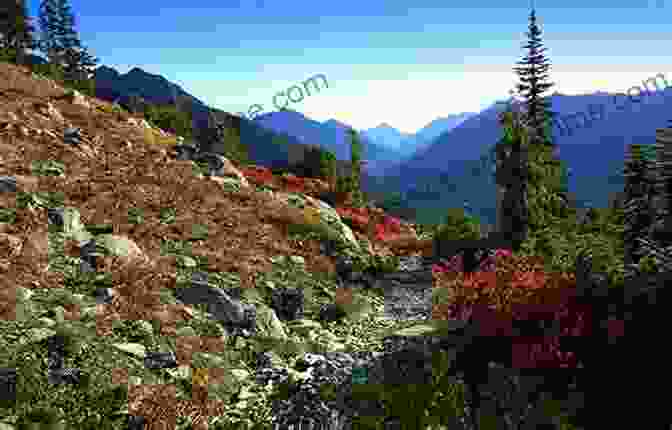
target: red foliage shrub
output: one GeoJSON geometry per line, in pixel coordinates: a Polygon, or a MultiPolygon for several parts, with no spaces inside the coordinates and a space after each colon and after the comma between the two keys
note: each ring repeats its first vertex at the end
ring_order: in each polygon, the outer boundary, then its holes
{"type": "MultiPolygon", "coordinates": [[[[517,368],[576,367],[577,361],[571,352],[560,350],[560,336],[589,336],[589,326],[585,324],[589,310],[573,301],[576,284],[572,274],[562,273],[544,273],[542,259],[529,257],[515,257],[504,253],[498,258],[495,272],[475,272],[471,274],[448,271],[435,271],[436,288],[449,288],[451,300],[449,304],[435,305],[432,317],[440,319],[466,319],[470,317],[479,322],[480,336],[512,336],[512,365],[517,368]],[[536,321],[553,320],[559,326],[560,334],[531,337],[517,336],[513,329],[514,320],[536,321]]],[[[618,334],[618,324],[614,323],[614,332],[618,334]]]]}

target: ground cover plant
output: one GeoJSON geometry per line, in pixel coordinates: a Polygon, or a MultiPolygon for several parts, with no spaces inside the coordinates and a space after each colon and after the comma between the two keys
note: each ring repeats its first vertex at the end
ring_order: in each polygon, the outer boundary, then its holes
{"type": "MultiPolygon", "coordinates": [[[[0,357],[4,380],[15,369],[16,399],[0,403],[2,425],[11,429],[38,424],[79,428],[124,428],[131,416],[144,416],[153,428],[265,428],[271,417],[271,400],[285,394],[278,386],[256,384],[254,373],[258,353],[266,353],[289,373],[294,386],[306,377],[294,367],[304,353],[383,351],[386,335],[429,337],[463,323],[477,323],[473,341],[492,349],[482,357],[472,353],[467,359],[493,360],[492,372],[502,372],[498,346],[511,343],[507,371],[577,369],[585,358],[566,339],[592,336],[590,320],[596,310],[576,299],[579,280],[577,260],[586,253],[592,256],[591,270],[605,274],[608,288],[625,290],[627,269],[649,274],[664,270],[667,259],[656,249],[634,261],[635,269],[624,265],[626,227],[623,207],[598,210],[584,221],[564,203],[552,151],[539,145],[530,149],[527,195],[512,178],[498,178],[513,211],[505,219],[519,218],[527,231],[511,249],[495,249],[475,272],[464,273],[464,253],[436,263],[433,273],[432,322],[398,321],[383,317],[386,300],[384,288],[352,290],[339,286],[335,258],[323,252],[324,242],[337,244],[338,251],[352,259],[357,272],[396,273],[401,258],[441,241],[475,240],[481,237],[481,226],[459,210],[448,210],[442,226],[407,224],[364,202],[357,176],[326,180],[280,173],[244,162],[240,139],[234,132],[218,136],[240,149],[239,161],[222,157],[216,170],[210,160],[175,159],[173,151],[184,150],[177,136],[155,127],[184,128],[185,117],[174,118],[173,109],[146,109],[149,119],[127,115],[112,105],[63,88],[63,83],[35,76],[29,69],[3,63],[0,67],[0,129],[1,144],[0,267],[0,357]],[[218,288],[229,292],[260,313],[258,336],[233,336],[207,316],[207,309],[178,303],[175,291],[204,271],[218,288]],[[270,309],[279,289],[300,288],[305,296],[304,319],[281,322],[270,309]],[[91,236],[96,237],[94,255],[102,258],[102,271],[86,271],[80,247],[91,236]],[[173,353],[177,367],[159,368],[146,365],[147,352],[173,353]],[[60,378],[77,378],[78,384],[47,384],[47,370],[79,369],[60,378]],[[68,212],[60,226],[53,226],[58,208],[78,209],[79,215],[68,212]],[[65,358],[57,365],[50,348],[62,348],[65,358]],[[323,317],[325,307],[334,310],[334,322],[323,317]],[[334,198],[332,207],[319,197],[331,193],[334,198]],[[113,291],[106,300],[100,290],[113,291]]],[[[432,384],[356,384],[353,395],[383,402],[385,416],[356,417],[360,428],[379,428],[394,417],[410,428],[460,428],[469,414],[481,427],[516,428],[520,425],[566,429],[584,427],[571,400],[544,385],[531,400],[527,395],[536,385],[532,379],[496,378],[474,391],[474,384],[453,374],[459,360],[449,348],[432,355],[432,384]],[[489,397],[495,409],[472,408],[476,391],[489,397]]],[[[512,111],[503,122],[506,172],[518,169],[507,156],[522,142],[532,141],[537,122],[522,126],[512,111]]],[[[610,340],[623,337],[623,324],[616,319],[608,328],[610,340]]],[[[644,232],[651,223],[641,222],[636,227],[644,232]]],[[[334,394],[325,387],[324,398],[334,394]]]]}

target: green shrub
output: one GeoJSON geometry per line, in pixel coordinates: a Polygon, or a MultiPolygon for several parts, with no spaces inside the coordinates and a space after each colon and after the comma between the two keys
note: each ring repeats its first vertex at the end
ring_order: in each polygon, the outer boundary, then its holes
{"type": "Polygon", "coordinates": [[[395,255],[389,256],[382,256],[377,254],[372,256],[369,267],[375,271],[375,273],[389,273],[397,271],[399,267],[399,257],[395,255]]]}
{"type": "Polygon", "coordinates": [[[192,137],[193,132],[192,125],[192,118],[190,113],[179,111],[175,106],[169,105],[158,106],[149,104],[144,106],[144,115],[146,120],[155,126],[173,134],[187,138],[192,137]]]}
{"type": "Polygon", "coordinates": [[[466,216],[462,208],[458,208],[456,209],[449,209],[444,221],[444,223],[438,226],[435,231],[435,238],[438,240],[476,240],[480,238],[480,228],[478,222],[474,219],[466,216]]]}
{"type": "Polygon", "coordinates": [[[388,213],[403,206],[402,193],[396,192],[385,196],[384,200],[377,205],[388,213]]]}
{"type": "Polygon", "coordinates": [[[334,153],[327,150],[323,150],[320,154],[320,172],[322,179],[331,178],[336,176],[336,158],[334,153]]]}

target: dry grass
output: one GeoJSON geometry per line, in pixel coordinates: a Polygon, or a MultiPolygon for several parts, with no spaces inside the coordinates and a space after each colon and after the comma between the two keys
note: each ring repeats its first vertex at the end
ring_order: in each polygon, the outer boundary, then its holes
{"type": "MultiPolygon", "coordinates": [[[[278,255],[299,255],[304,257],[308,271],[333,271],[333,261],[319,253],[319,243],[314,240],[298,241],[287,239],[286,220],[269,217],[264,201],[256,192],[226,193],[216,181],[199,179],[193,175],[191,162],[173,161],[168,145],[176,136],[162,137],[148,129],[143,129],[125,121],[129,116],[112,111],[110,103],[89,98],[90,108],[74,105],[63,97],[67,92],[47,81],[35,79],[25,69],[0,63],[0,175],[19,175],[18,185],[21,191],[63,192],[65,206],[78,208],[84,224],[112,224],[113,234],[127,236],[139,246],[143,255],[136,258],[106,258],[103,268],[112,273],[115,298],[110,305],[101,305],[97,325],[101,335],[110,330],[114,319],[162,320],[162,329],[169,335],[177,320],[185,318],[184,312],[160,303],[159,292],[164,288],[174,288],[176,268],[170,258],[161,255],[161,243],[165,240],[189,240],[195,223],[207,226],[208,239],[193,242],[193,255],[207,257],[207,271],[239,273],[243,287],[252,288],[257,275],[271,269],[270,257],[278,255]],[[30,164],[38,160],[57,160],[65,166],[64,177],[35,176],[30,164]],[[62,137],[67,126],[81,128],[82,144],[76,147],[65,144],[62,137]],[[129,224],[127,215],[130,208],[141,208],[145,221],[140,225],[129,224]],[[171,224],[161,224],[159,216],[163,208],[175,208],[176,220],[171,224]],[[50,104],[54,108],[51,115],[42,114],[50,104]],[[154,141],[158,145],[146,144],[149,135],[154,141]]],[[[16,287],[35,288],[62,288],[63,274],[44,270],[48,262],[46,210],[16,209],[16,221],[11,224],[0,223],[4,237],[0,239],[1,261],[0,315],[7,319],[15,318],[16,287]],[[9,237],[22,241],[17,253],[4,252],[9,237]]],[[[134,388],[128,397],[135,411],[162,425],[173,423],[176,407],[173,388],[142,385],[134,388]]],[[[206,345],[199,342],[198,346],[181,345],[181,359],[187,359],[192,349],[216,349],[218,345],[206,345]]],[[[2,194],[0,203],[6,208],[16,208],[16,194],[2,194]]],[[[115,382],[124,381],[124,375],[114,375],[115,382]]],[[[77,254],[71,245],[67,254],[77,254]]]]}

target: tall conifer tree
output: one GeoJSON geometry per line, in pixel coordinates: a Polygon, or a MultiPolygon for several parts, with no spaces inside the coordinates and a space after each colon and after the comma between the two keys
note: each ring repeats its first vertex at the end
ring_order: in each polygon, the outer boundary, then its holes
{"type": "Polygon", "coordinates": [[[351,128],[347,130],[351,146],[351,172],[353,197],[359,201],[362,197],[361,188],[360,184],[361,180],[362,152],[362,145],[357,132],[351,128]]]}
{"type": "Polygon", "coordinates": [[[0,57],[10,62],[20,64],[26,64],[27,50],[37,48],[33,35],[35,29],[29,16],[25,0],[6,0],[0,7],[0,57]]]}
{"type": "Polygon", "coordinates": [[[60,60],[56,57],[60,51],[59,46],[58,34],[61,27],[61,21],[58,12],[58,0],[42,0],[39,10],[38,17],[38,21],[40,29],[40,38],[39,43],[40,49],[46,56],[49,62],[53,64],[59,64],[60,60]]]}
{"type": "MultiPolygon", "coordinates": [[[[499,145],[499,154],[506,154],[506,150],[516,153],[521,148],[520,157],[510,157],[509,162],[520,159],[523,165],[514,167],[523,185],[515,187],[520,195],[510,195],[512,183],[497,182],[501,185],[507,187],[511,200],[521,203],[525,202],[526,208],[517,208],[520,214],[527,213],[528,226],[533,231],[547,226],[555,220],[567,216],[572,212],[568,202],[566,169],[558,158],[557,148],[553,141],[551,126],[552,111],[550,111],[549,100],[542,94],[553,85],[547,82],[550,67],[549,60],[545,57],[541,39],[541,31],[537,24],[535,11],[533,7],[529,17],[528,41],[523,47],[528,52],[514,69],[519,76],[519,83],[515,86],[520,97],[519,101],[512,96],[514,111],[521,111],[516,116],[516,121],[512,122],[510,118],[502,123],[507,128],[515,124],[514,129],[520,131],[517,138],[506,137],[499,145]]],[[[507,175],[511,173],[510,168],[501,173],[507,175]]]]}
{"type": "MultiPolygon", "coordinates": [[[[76,83],[78,87],[92,78],[94,68],[98,60],[89,54],[82,44],[75,27],[75,18],[68,0],[42,0],[39,15],[39,21],[41,29],[41,50],[46,53],[50,63],[60,66],[64,73],[64,78],[72,83],[76,83]]],[[[84,85],[84,89],[91,91],[90,85],[84,85]]]]}
{"type": "Polygon", "coordinates": [[[76,30],[75,31],[76,22],[74,14],[67,0],[57,0],[58,14],[61,20],[61,26],[58,30],[57,34],[63,54],[66,76],[71,80],[86,80],[90,78],[93,72],[92,68],[97,62],[86,50],[83,46],[76,30]]]}
{"type": "Polygon", "coordinates": [[[530,129],[531,136],[533,143],[552,145],[552,137],[550,133],[550,107],[543,93],[553,86],[553,83],[547,82],[550,63],[543,53],[548,49],[544,47],[541,37],[542,33],[536,21],[536,14],[533,7],[530,14],[529,21],[528,41],[523,47],[527,53],[514,69],[519,76],[520,81],[516,87],[521,96],[527,110],[526,116],[527,124],[530,129]]]}

